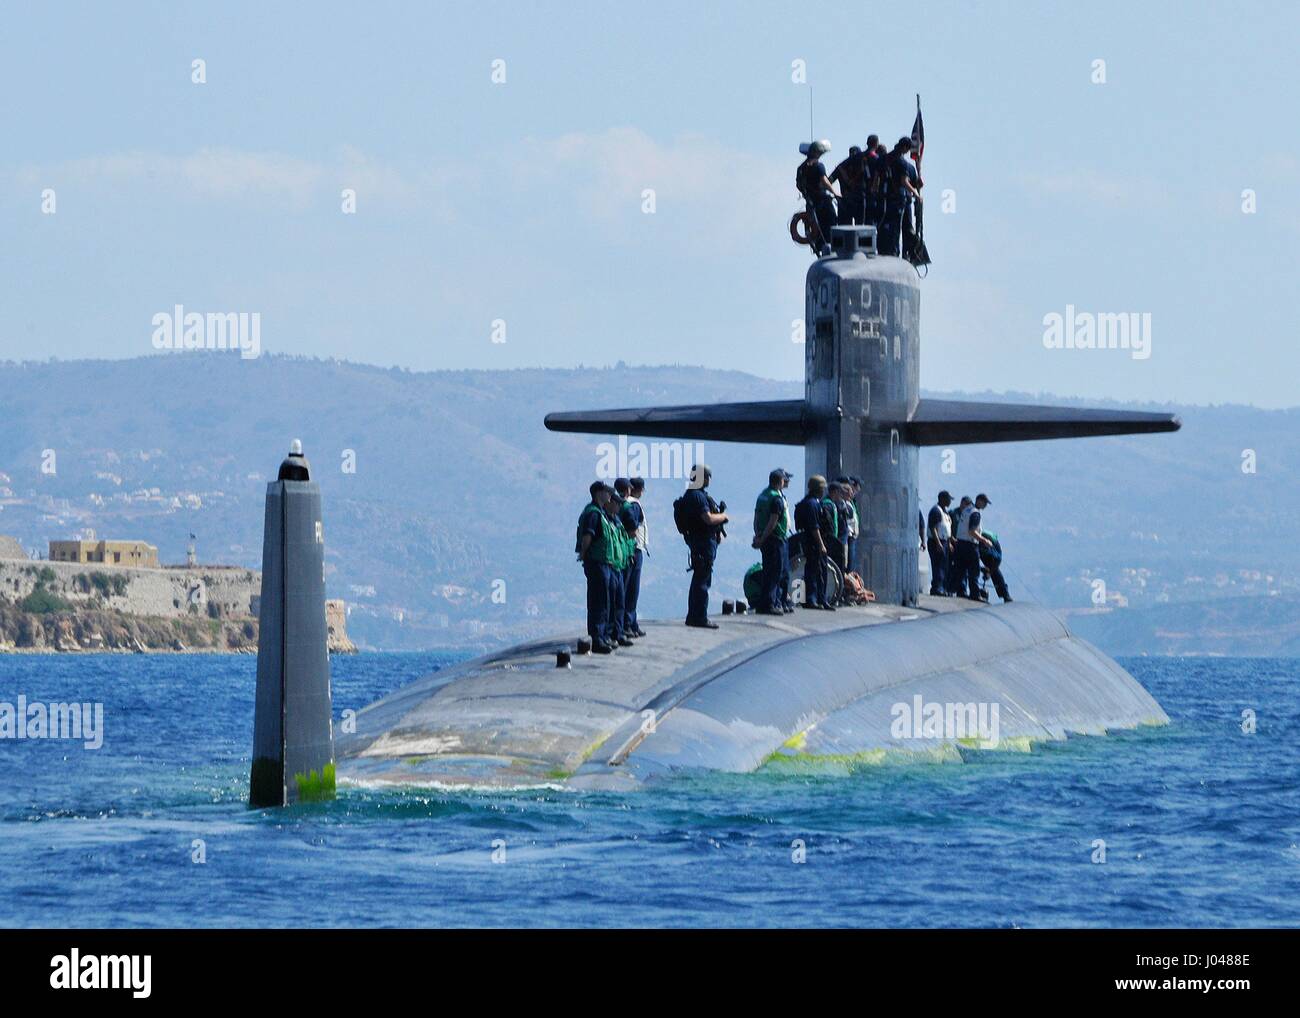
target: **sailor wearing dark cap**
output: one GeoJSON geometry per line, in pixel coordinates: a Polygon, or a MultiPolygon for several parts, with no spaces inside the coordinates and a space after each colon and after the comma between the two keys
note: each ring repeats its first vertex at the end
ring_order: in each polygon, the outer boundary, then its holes
{"type": "Polygon", "coordinates": [[[943,490],[938,493],[936,504],[930,508],[927,518],[926,535],[926,546],[929,557],[931,577],[929,593],[933,596],[950,596],[946,586],[946,582],[949,565],[948,551],[952,533],[952,520],[947,510],[953,498],[948,491],[943,490]]]}
{"type": "Polygon", "coordinates": [[[959,516],[956,526],[956,541],[957,553],[955,565],[965,589],[964,596],[972,600],[980,600],[980,548],[993,544],[981,533],[981,511],[964,496],[963,501],[964,509],[959,516]]]}
{"type": "Polygon", "coordinates": [[[647,528],[640,498],[644,491],[644,480],[638,476],[630,479],[616,479],[615,488],[623,498],[623,504],[618,516],[631,542],[629,560],[624,571],[624,634],[632,639],[646,636],[637,619],[640,579],[643,562],[648,546],[647,528]]]}
{"type": "Polygon", "coordinates": [[[827,550],[822,532],[823,506],[826,490],[826,479],[820,475],[813,475],[808,480],[806,497],[797,504],[794,511],[794,521],[802,541],[805,564],[804,570],[805,592],[804,608],[834,610],[827,600],[825,585],[827,550]]]}
{"type": "Polygon", "coordinates": [[[991,503],[986,494],[981,493],[976,496],[974,506],[979,515],[978,523],[980,534],[986,541],[979,546],[980,558],[988,573],[997,594],[1006,604],[1013,601],[1005,579],[1000,568],[1002,553],[1000,542],[995,534],[988,531],[986,527],[986,509],[991,503]]]}
{"type": "Polygon", "coordinates": [[[959,564],[960,550],[958,536],[964,515],[973,508],[973,500],[968,496],[962,496],[956,509],[951,514],[953,537],[949,544],[948,568],[945,583],[945,588],[951,596],[966,596],[966,583],[967,573],[959,564]]]}
{"type": "Polygon", "coordinates": [[[839,183],[841,190],[838,220],[840,225],[865,224],[866,184],[866,172],[865,157],[859,147],[851,145],[848,157],[839,163],[829,175],[829,180],[833,183],[839,183]]]}
{"type": "Polygon", "coordinates": [[[611,643],[625,647],[634,645],[625,628],[625,609],[626,575],[632,541],[627,535],[620,517],[624,499],[615,486],[611,491],[611,496],[604,510],[609,523],[611,539],[615,549],[615,558],[611,564],[609,634],[611,643]]]}
{"type": "Polygon", "coordinates": [[[609,627],[610,617],[611,575],[616,556],[613,534],[605,510],[614,491],[604,482],[596,481],[590,487],[590,501],[581,512],[577,529],[576,553],[583,566],[587,584],[587,630],[592,642],[593,653],[608,654],[613,650],[609,627]]]}
{"type": "Polygon", "coordinates": [[[762,568],[760,586],[760,598],[756,608],[759,614],[780,615],[785,614],[782,579],[789,571],[787,544],[788,535],[785,497],[782,490],[786,479],[785,471],[780,468],[770,471],[768,485],[757,497],[754,516],[754,537],[751,546],[762,551],[762,568]]]}
{"type": "Polygon", "coordinates": [[[888,176],[888,185],[880,235],[882,242],[879,249],[882,254],[897,256],[908,254],[901,247],[904,231],[904,219],[910,214],[913,203],[922,200],[918,187],[920,182],[913,162],[907,157],[912,147],[911,137],[901,137],[887,158],[886,169],[888,176]]]}
{"type": "Polygon", "coordinates": [[[698,464],[692,467],[687,490],[674,506],[674,514],[681,517],[679,525],[690,551],[690,569],[692,576],[688,596],[688,608],[685,624],[692,627],[716,629],[718,625],[708,619],[707,613],[712,574],[718,543],[723,535],[722,529],[729,520],[724,510],[726,506],[715,503],[706,490],[712,478],[711,471],[706,465],[698,464]]]}

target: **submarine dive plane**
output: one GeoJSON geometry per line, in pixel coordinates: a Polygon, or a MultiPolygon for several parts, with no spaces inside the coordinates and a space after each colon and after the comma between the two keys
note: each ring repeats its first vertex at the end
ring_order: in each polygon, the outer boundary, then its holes
{"type": "Polygon", "coordinates": [[[493,653],[417,680],[358,712],[349,727],[334,729],[340,781],[435,786],[508,786],[554,783],[576,788],[626,788],[685,767],[747,773],[776,758],[873,762],[894,754],[954,760],[984,748],[1027,749],[1033,742],[1169,722],[1160,705],[1123,668],[1071,632],[1053,612],[1029,603],[990,605],[921,594],[917,544],[918,452],[924,446],[1174,431],[1180,422],[1169,414],[920,399],[920,295],[917,277],[908,261],[877,256],[873,227],[837,227],[830,254],[815,260],[806,276],[806,386],[803,400],[551,413],[544,422],[553,431],[803,445],[807,474],[860,476],[862,574],[877,603],[836,612],[728,616],[717,630],[689,629],[679,622],[642,623],[649,637],[608,659],[574,654],[570,667],[557,667],[557,653],[571,648],[571,639],[542,640],[493,653]]]}

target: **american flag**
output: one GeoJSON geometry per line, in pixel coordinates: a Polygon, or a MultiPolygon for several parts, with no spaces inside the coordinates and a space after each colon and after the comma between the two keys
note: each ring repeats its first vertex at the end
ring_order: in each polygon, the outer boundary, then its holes
{"type": "Polygon", "coordinates": [[[911,133],[912,150],[911,156],[917,165],[918,175],[921,168],[921,163],[925,145],[925,136],[919,94],[917,94],[917,111],[911,133]]]}

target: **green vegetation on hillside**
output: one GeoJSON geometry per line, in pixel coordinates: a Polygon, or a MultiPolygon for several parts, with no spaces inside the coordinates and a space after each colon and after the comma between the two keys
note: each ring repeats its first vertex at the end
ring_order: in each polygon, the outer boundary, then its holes
{"type": "Polygon", "coordinates": [[[20,601],[19,606],[23,611],[41,615],[53,612],[66,611],[71,608],[70,603],[47,589],[42,582],[38,582],[33,591],[20,601]]]}
{"type": "MultiPolygon", "coordinates": [[[[3,528],[30,547],[88,526],[106,536],[141,537],[158,545],[163,561],[181,562],[193,529],[202,560],[256,568],[260,562],[265,490],[293,437],[301,437],[324,497],[328,594],[350,601],[349,632],[365,644],[393,648],[482,646],[582,626],[583,579],[571,556],[575,518],[611,437],[550,433],[541,424],[546,411],[792,398],[803,385],[689,366],[568,370],[413,372],[307,358],[186,355],[0,366],[1,466],[17,499],[5,507],[3,528]],[[28,450],[50,446],[68,450],[56,476],[36,476],[28,450]],[[177,512],[171,500],[199,496],[202,506],[177,512]],[[491,598],[496,581],[504,582],[505,602],[491,598]]],[[[986,522],[1002,539],[1013,595],[1068,609],[1089,609],[1100,579],[1111,602],[1137,608],[1210,599],[1300,594],[1300,544],[1277,540],[1276,507],[1292,504],[1300,453],[1300,411],[1264,411],[1244,406],[1110,405],[1179,412],[1185,427],[1177,434],[956,447],[921,451],[921,497],[926,509],[939,488],[994,500],[986,522]],[[1244,471],[1243,449],[1251,451],[1253,472],[1244,471]]],[[[647,618],[680,616],[686,583],[684,547],[671,522],[671,506],[685,479],[646,472],[652,551],[643,578],[642,609],[647,618]]],[[[797,472],[792,491],[802,486],[803,451],[789,447],[693,442],[678,449],[679,460],[703,456],[714,470],[713,494],[743,513],[776,465],[797,472]]],[[[757,557],[738,527],[720,549],[714,585],[718,598],[743,596],[740,582],[757,557]]],[[[1010,401],[1108,406],[1105,400],[1078,400],[1009,393],[1010,401]]],[[[630,456],[656,442],[632,438],[622,443],[630,456]]],[[[949,398],[1000,399],[989,393],[943,393],[949,398]]],[[[1256,639],[1236,630],[1242,648],[1256,639]]]]}

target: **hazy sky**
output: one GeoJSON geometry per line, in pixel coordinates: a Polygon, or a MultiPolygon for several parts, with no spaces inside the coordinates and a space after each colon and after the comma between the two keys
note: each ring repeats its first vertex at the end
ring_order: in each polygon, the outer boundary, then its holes
{"type": "Polygon", "coordinates": [[[263,348],[421,369],[672,362],[734,367],[775,378],[802,377],[802,348],[791,342],[791,321],[802,316],[807,254],[789,241],[785,223],[799,204],[792,184],[813,90],[816,134],[833,142],[832,160],[873,131],[890,140],[909,130],[918,91],[926,114],[927,239],[935,263],[922,288],[923,384],[932,389],[1009,389],[1134,399],[1297,405],[1300,347],[1294,300],[1300,249],[1300,72],[1297,4],[640,4],[52,4],[7,11],[0,55],[2,95],[0,360],[151,355],[152,315],[172,309],[261,312],[263,348]],[[1045,350],[1043,318],[1070,305],[1087,312],[1150,312],[1151,358],[1120,351],[1045,350]],[[341,212],[343,188],[356,189],[356,214],[341,212]],[[809,86],[792,82],[792,62],[805,61],[809,86]],[[192,83],[193,60],[206,61],[206,84],[192,83]],[[55,214],[41,212],[44,189],[55,191],[55,214]],[[643,190],[654,189],[655,212],[643,213],[643,190]],[[496,319],[505,321],[505,343],[491,341],[496,319]],[[954,192],[955,212],[941,211],[944,190],[954,192]],[[1250,188],[1257,212],[1241,211],[1250,188]]]}

